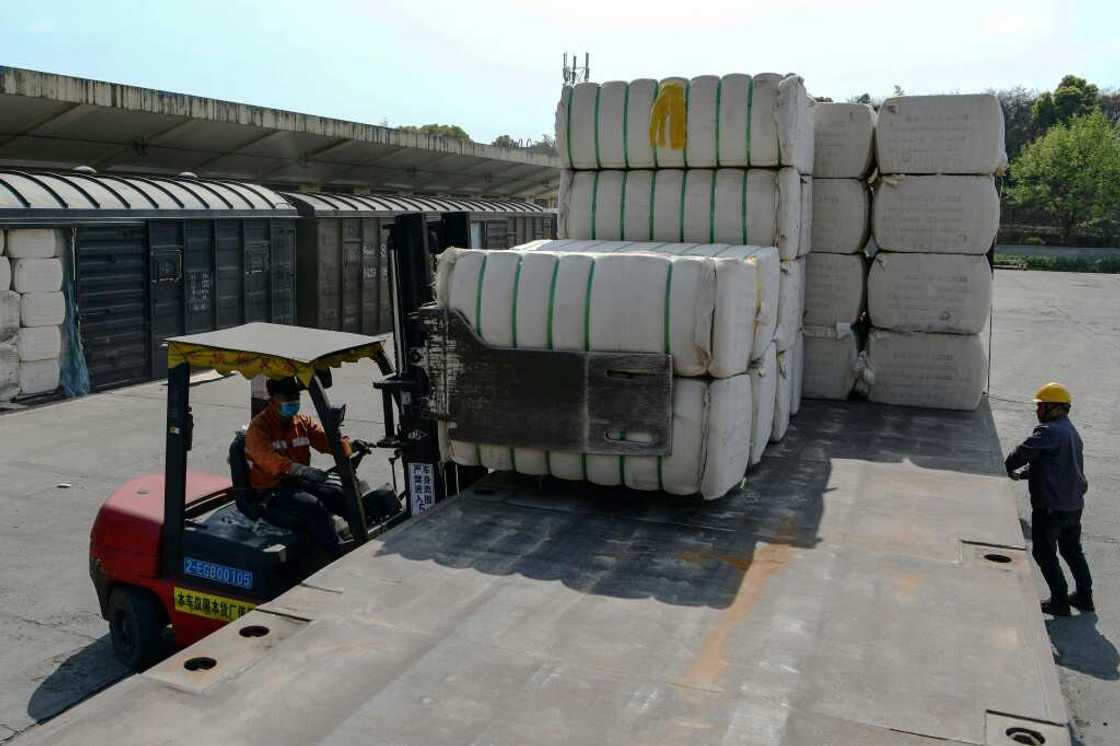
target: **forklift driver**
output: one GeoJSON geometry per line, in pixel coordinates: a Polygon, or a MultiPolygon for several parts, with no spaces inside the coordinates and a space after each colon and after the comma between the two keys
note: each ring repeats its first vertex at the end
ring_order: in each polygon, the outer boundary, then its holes
{"type": "MultiPolygon", "coordinates": [[[[301,385],[295,378],[267,380],[269,406],[252,419],[247,432],[245,451],[250,467],[250,484],[263,503],[265,520],[281,528],[309,532],[313,540],[334,559],[341,555],[340,541],[331,515],[345,515],[345,497],[341,486],[330,481],[326,471],[310,466],[310,447],[321,453],[330,453],[329,441],[321,424],[304,414],[299,414],[301,385]]],[[[343,437],[343,454],[349,457],[352,451],[350,439],[343,437]]]]}

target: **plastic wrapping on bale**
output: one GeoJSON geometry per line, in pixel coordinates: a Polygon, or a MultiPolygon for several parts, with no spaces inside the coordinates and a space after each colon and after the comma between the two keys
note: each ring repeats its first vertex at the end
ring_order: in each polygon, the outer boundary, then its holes
{"type": "Polygon", "coordinates": [[[879,109],[876,133],[877,158],[879,171],[885,174],[989,174],[1001,172],[1008,166],[1004,143],[1004,117],[999,98],[990,94],[943,95],[888,98],[879,109]]]}
{"type": "Polygon", "coordinates": [[[981,332],[988,322],[992,300],[992,271],[986,257],[969,255],[903,253],[880,252],[873,261],[867,281],[869,316],[875,327],[889,330],[973,334],[981,332]]]}
{"type": "MultiPolygon", "coordinates": [[[[717,278],[715,307],[713,326],[718,336],[738,332],[740,315],[738,311],[741,303],[750,301],[749,280],[745,295],[738,282],[719,282],[720,275],[725,272],[746,273],[753,279],[754,287],[753,297],[755,310],[753,341],[749,339],[751,360],[759,359],[776,332],[779,299],[780,265],[777,250],[771,247],[737,246],[725,244],[650,243],[642,242],[608,241],[542,240],[514,247],[513,251],[552,251],[562,253],[617,254],[630,253],[651,253],[675,256],[706,257],[718,260],[716,267],[717,278]],[[744,265],[733,269],[726,266],[728,262],[744,265]]],[[[714,375],[720,377],[728,370],[722,367],[721,359],[714,359],[711,366],[714,375]]]]}
{"type": "Polygon", "coordinates": [[[14,291],[0,290],[0,342],[9,341],[20,329],[21,299],[20,294],[14,291]]]}
{"type": "Polygon", "coordinates": [[[461,465],[482,465],[493,470],[509,470],[532,475],[549,475],[563,479],[589,482],[606,486],[623,486],[640,490],[659,490],[678,495],[699,494],[708,500],[720,497],[739,484],[749,463],[752,408],[751,379],[747,374],[719,380],[674,378],[672,401],[672,453],[667,456],[615,456],[554,452],[501,445],[475,444],[451,439],[454,431],[445,423],[440,423],[440,444],[442,457],[461,465]]]}
{"type": "Polygon", "coordinates": [[[0,292],[11,290],[11,281],[12,277],[10,260],[4,256],[0,256],[0,292]]]}
{"type": "Polygon", "coordinates": [[[20,364],[18,352],[16,345],[10,342],[4,343],[0,341],[0,401],[8,401],[19,395],[19,376],[20,364]]]}
{"type": "Polygon", "coordinates": [[[796,416],[799,412],[803,391],[803,387],[805,363],[805,336],[803,331],[798,333],[798,340],[793,350],[793,373],[790,415],[796,416]]]}
{"type": "Polygon", "coordinates": [[[811,215],[815,253],[832,253],[851,254],[860,252],[866,246],[870,233],[871,193],[863,181],[852,179],[826,179],[814,178],[813,183],[811,215]]]}
{"type": "Polygon", "coordinates": [[[774,411],[777,394],[778,381],[777,354],[775,345],[771,343],[766,349],[765,354],[750,367],[749,374],[751,380],[752,412],[751,418],[752,428],[750,440],[750,464],[754,465],[760,462],[770,438],[774,422],[774,411]]]}
{"type": "Polygon", "coordinates": [[[874,329],[870,335],[867,354],[870,377],[870,399],[875,402],[908,406],[963,410],[974,410],[980,402],[986,379],[987,359],[983,344],[978,335],[919,333],[901,333],[874,329]]]}
{"type": "Polygon", "coordinates": [[[800,175],[792,167],[779,170],[750,169],[626,171],[562,171],[559,202],[558,237],[581,240],[720,243],[777,247],[783,259],[791,260],[799,256],[802,213],[802,184],[800,175]]]}
{"type": "Polygon", "coordinates": [[[60,328],[56,326],[45,326],[43,327],[26,327],[21,329],[16,337],[16,344],[21,362],[29,362],[61,357],[61,337],[60,328]]]}
{"type": "Polygon", "coordinates": [[[876,188],[872,216],[873,232],[879,248],[884,251],[930,253],[986,254],[992,246],[999,226],[1000,205],[993,178],[989,176],[892,176],[883,178],[876,188]]]}
{"type": "Polygon", "coordinates": [[[803,173],[811,173],[813,165],[813,113],[816,106],[799,76],[767,73],[757,75],[733,74],[720,77],[707,75],[694,78],[640,79],[629,82],[583,83],[562,89],[555,120],[557,148],[565,167],[577,169],[615,169],[769,167],[793,166],[803,173]]]}
{"type": "Polygon", "coordinates": [[[11,267],[11,288],[21,293],[57,292],[61,290],[63,275],[62,263],[60,259],[54,258],[29,258],[13,260],[11,267]]]}
{"type": "Polygon", "coordinates": [[[66,239],[63,231],[52,229],[13,229],[6,232],[6,242],[5,251],[6,255],[13,259],[34,258],[50,258],[63,256],[66,239]]]}
{"type": "Polygon", "coordinates": [[[802,175],[800,178],[801,182],[801,218],[799,232],[799,244],[797,253],[798,259],[807,255],[812,251],[813,210],[814,196],[814,179],[809,176],[802,175]]]}
{"type": "Polygon", "coordinates": [[[864,308],[867,267],[867,259],[861,254],[834,254],[814,253],[805,258],[805,304],[803,322],[804,326],[851,326],[857,322],[864,308]]]}
{"type": "Polygon", "coordinates": [[[777,380],[774,410],[774,418],[770,438],[770,442],[779,442],[784,438],[789,426],[792,413],[792,401],[794,384],[793,361],[796,344],[787,351],[777,353],[776,358],[777,380]]]}
{"type": "Polygon", "coordinates": [[[860,342],[855,330],[832,327],[804,327],[804,349],[801,391],[803,397],[811,399],[846,400],[857,382],[861,367],[860,342]]]}
{"type": "Polygon", "coordinates": [[[781,262],[781,269],[779,295],[778,322],[774,338],[777,351],[782,352],[792,347],[796,342],[797,335],[801,328],[805,303],[804,267],[806,259],[781,262]]]}
{"type": "Polygon", "coordinates": [[[61,325],[65,320],[65,312],[66,306],[63,292],[33,292],[20,295],[20,324],[25,327],[54,326],[61,325]]]}
{"type": "Polygon", "coordinates": [[[59,387],[60,375],[59,361],[56,357],[51,359],[25,362],[19,364],[19,387],[21,396],[33,396],[53,392],[59,387]]]}
{"type": "Polygon", "coordinates": [[[820,102],[815,109],[815,138],[813,174],[815,178],[844,179],[863,179],[873,172],[875,162],[874,153],[875,128],[877,116],[873,108],[867,104],[820,102]]]}

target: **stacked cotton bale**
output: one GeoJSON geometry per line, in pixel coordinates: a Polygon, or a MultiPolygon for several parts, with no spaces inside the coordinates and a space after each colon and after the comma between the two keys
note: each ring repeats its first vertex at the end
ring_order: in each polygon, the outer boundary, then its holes
{"type": "Polygon", "coordinates": [[[7,230],[0,244],[0,401],[52,392],[58,388],[60,375],[61,327],[65,320],[66,306],[62,289],[63,276],[62,257],[65,238],[60,231],[45,229],[7,230]]]}
{"type": "Polygon", "coordinates": [[[999,222],[999,200],[993,177],[1006,167],[1003,114],[998,99],[990,95],[959,95],[889,98],[880,109],[876,135],[879,172],[872,214],[872,229],[879,249],[868,274],[868,312],[872,326],[867,353],[871,400],[891,404],[972,410],[979,404],[985,383],[987,357],[979,335],[990,317],[993,275],[986,255],[993,245],[999,222]]]}
{"type": "MultiPolygon", "coordinates": [[[[455,438],[454,423],[440,423],[440,452],[455,463],[646,490],[720,498],[740,482],[751,458],[753,390],[751,370],[759,294],[776,294],[777,257],[774,249],[712,245],[704,253],[686,254],[683,247],[665,247],[665,252],[626,251],[627,243],[548,241],[504,251],[450,249],[440,255],[435,294],[439,305],[462,314],[482,340],[497,347],[669,353],[673,360],[672,447],[670,455],[642,457],[553,452],[498,443],[470,443],[455,438]]],[[[774,344],[767,338],[767,355],[774,360],[774,344]]],[[[640,438],[640,433],[604,435],[640,438]]],[[[772,404],[775,393],[772,385],[767,389],[772,404]]]]}
{"type": "Polygon", "coordinates": [[[858,325],[864,313],[867,264],[865,252],[870,236],[871,193],[868,182],[875,169],[874,138],[876,113],[866,104],[822,103],[816,109],[815,152],[812,219],[813,253],[806,258],[806,294],[804,324],[804,368],[803,395],[810,398],[846,399],[856,383],[862,366],[862,331],[858,325]]]}
{"type": "Polygon", "coordinates": [[[633,242],[634,250],[657,250],[671,244],[691,244],[697,253],[715,244],[744,247],[774,247],[780,262],[778,296],[771,310],[776,316],[773,338],[752,347],[752,463],[756,463],[769,440],[780,440],[799,402],[793,400],[800,374],[798,348],[804,299],[804,256],[810,252],[814,105],[797,75],[733,75],[584,84],[564,89],[556,116],[557,145],[566,167],[561,179],[558,234],[564,239],[604,242],[633,242]]]}

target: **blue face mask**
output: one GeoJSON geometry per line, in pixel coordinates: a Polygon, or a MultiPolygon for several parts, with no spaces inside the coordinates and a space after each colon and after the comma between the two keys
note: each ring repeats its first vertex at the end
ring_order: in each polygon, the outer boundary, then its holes
{"type": "Polygon", "coordinates": [[[291,418],[298,414],[300,407],[300,401],[296,400],[297,401],[286,401],[281,403],[279,407],[279,412],[282,417],[291,418]]]}

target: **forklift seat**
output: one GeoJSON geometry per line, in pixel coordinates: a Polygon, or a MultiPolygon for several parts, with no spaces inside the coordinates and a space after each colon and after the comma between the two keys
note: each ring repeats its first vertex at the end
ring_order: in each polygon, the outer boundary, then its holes
{"type": "Polygon", "coordinates": [[[246,437],[245,431],[239,431],[235,435],[229,448],[228,461],[230,468],[231,478],[236,506],[243,515],[251,520],[260,520],[264,515],[264,509],[263,504],[251,486],[249,475],[251,470],[245,453],[246,437]]]}

